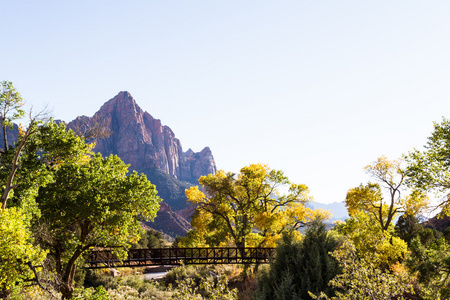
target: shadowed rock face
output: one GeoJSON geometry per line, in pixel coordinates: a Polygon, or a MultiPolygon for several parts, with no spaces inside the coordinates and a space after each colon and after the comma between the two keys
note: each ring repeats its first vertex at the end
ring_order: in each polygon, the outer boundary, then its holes
{"type": "MultiPolygon", "coordinates": [[[[18,125],[17,124],[13,124],[13,128],[11,128],[7,127],[6,133],[8,146],[9,149],[17,142],[19,133],[18,125]]],[[[2,128],[0,126],[0,149],[4,149],[4,137],[2,128]]],[[[0,117],[0,123],[2,119],[0,117]]]]}
{"type": "Polygon", "coordinates": [[[147,169],[157,169],[182,181],[197,183],[199,176],[216,173],[216,167],[211,150],[207,147],[199,153],[195,153],[191,150],[183,153],[181,144],[169,127],[162,125],[160,120],[154,118],[148,113],[143,111],[128,92],[124,91],[105,103],[95,115],[90,118],[83,116],[77,118],[68,124],[69,128],[81,127],[87,123],[103,123],[112,134],[107,138],[93,140],[97,143],[94,151],[99,152],[104,156],[112,154],[120,157],[125,163],[130,164],[129,169],[141,172],[147,169]]]}
{"type": "Polygon", "coordinates": [[[171,207],[162,201],[160,209],[157,214],[157,216],[153,222],[143,221],[143,223],[151,228],[162,232],[172,237],[180,236],[184,236],[191,227],[188,221],[181,216],[177,213],[172,211],[171,207]]]}

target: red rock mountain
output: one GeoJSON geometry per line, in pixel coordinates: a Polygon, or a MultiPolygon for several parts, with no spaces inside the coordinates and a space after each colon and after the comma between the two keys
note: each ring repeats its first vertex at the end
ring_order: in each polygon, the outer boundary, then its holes
{"type": "Polygon", "coordinates": [[[91,118],[84,116],[78,117],[67,125],[71,128],[82,127],[88,124],[101,123],[108,128],[111,134],[108,138],[95,140],[96,144],[94,151],[99,152],[104,156],[112,154],[120,157],[125,163],[130,164],[130,170],[147,173],[147,170],[158,170],[179,180],[196,184],[199,177],[216,172],[216,167],[211,150],[207,147],[195,154],[191,149],[184,153],[180,142],[170,128],[162,125],[160,120],[152,117],[148,112],[144,112],[137,104],[129,92],[123,91],[107,102],[91,118]]]}
{"type": "MultiPolygon", "coordinates": [[[[181,144],[171,129],[167,126],[163,126],[160,120],[154,118],[148,113],[143,111],[129,93],[124,91],[105,103],[93,117],[81,116],[69,123],[67,127],[79,132],[88,132],[98,125],[110,133],[109,137],[88,140],[88,142],[96,141],[95,152],[99,152],[104,156],[112,154],[120,157],[126,164],[130,164],[129,170],[134,170],[144,173],[152,183],[156,185],[159,196],[166,202],[161,204],[161,208],[154,222],[144,222],[149,226],[172,236],[183,235],[189,230],[190,225],[181,214],[185,214],[190,212],[184,192],[186,188],[198,183],[198,178],[203,175],[215,174],[216,168],[213,156],[210,149],[206,146],[202,151],[195,153],[190,149],[184,153],[181,144]]],[[[12,145],[18,138],[18,126],[14,124],[14,128],[7,131],[8,144],[12,145]]],[[[3,141],[3,133],[0,129],[0,141],[3,141]]],[[[4,145],[0,143],[0,150],[4,145]]]]}
{"type": "Polygon", "coordinates": [[[162,125],[160,120],[153,118],[148,112],[144,112],[128,92],[124,91],[120,93],[106,103],[91,117],[82,116],[78,117],[66,126],[80,132],[88,132],[98,125],[110,133],[108,137],[88,140],[88,142],[96,141],[94,151],[99,152],[104,156],[112,154],[121,158],[126,164],[130,164],[129,170],[134,170],[146,174],[148,179],[155,185],[159,196],[164,200],[154,222],[143,222],[148,226],[174,237],[179,235],[183,236],[191,226],[181,214],[189,210],[184,191],[191,186],[198,183],[198,177],[216,172],[216,167],[211,150],[207,147],[196,154],[190,149],[184,153],[180,142],[170,128],[162,125]]]}

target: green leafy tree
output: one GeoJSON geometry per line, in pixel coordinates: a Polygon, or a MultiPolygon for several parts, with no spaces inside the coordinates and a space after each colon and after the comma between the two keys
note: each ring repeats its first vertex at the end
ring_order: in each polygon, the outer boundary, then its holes
{"type": "Polygon", "coordinates": [[[191,224],[194,230],[179,244],[183,245],[202,244],[215,245],[231,243],[238,247],[253,246],[274,246],[277,240],[281,238],[282,232],[289,228],[296,229],[310,221],[315,214],[320,214],[320,212],[309,209],[304,204],[309,201],[308,188],[304,185],[299,185],[291,183],[282,171],[270,170],[266,165],[254,164],[241,169],[238,175],[221,171],[214,175],[203,176],[198,180],[206,193],[201,192],[197,186],[185,191],[189,201],[197,206],[191,224]],[[280,194],[281,189],[288,190],[287,194],[280,194]]]}
{"type": "Polygon", "coordinates": [[[395,234],[399,237],[405,241],[410,245],[411,242],[414,237],[416,237],[423,228],[420,224],[419,220],[416,216],[410,215],[405,215],[407,214],[400,216],[396,224],[395,229],[395,234]]]}
{"type": "Polygon", "coordinates": [[[137,244],[133,245],[132,248],[136,249],[157,248],[163,248],[165,244],[165,241],[161,232],[151,229],[150,230],[146,230],[144,234],[142,234],[140,239],[137,244]]]}
{"type": "Polygon", "coordinates": [[[38,189],[51,181],[51,177],[43,165],[30,158],[29,149],[30,142],[38,130],[38,125],[40,121],[39,115],[31,118],[27,130],[20,133],[19,138],[13,149],[1,152],[0,157],[0,179],[2,183],[1,198],[1,211],[0,252],[1,259],[0,278],[6,279],[0,285],[0,292],[3,298],[7,298],[13,294],[22,292],[22,288],[37,285],[45,290],[45,287],[41,284],[38,274],[46,252],[35,244],[30,230],[32,217],[39,215],[39,211],[36,206],[35,199],[38,189]]]}
{"type": "Polygon", "coordinates": [[[121,246],[128,248],[139,240],[142,229],[137,215],[147,218],[154,218],[159,207],[160,198],[156,196],[156,189],[146,178],[143,174],[139,175],[135,172],[127,176],[127,166],[117,157],[111,156],[104,158],[97,154],[91,157],[85,157],[85,161],[60,163],[54,171],[55,181],[40,190],[37,200],[42,216],[38,221],[40,228],[38,237],[44,248],[49,250],[49,254],[54,263],[54,269],[60,280],[59,288],[64,298],[68,299],[72,296],[75,271],[82,255],[94,247],[121,246]]]}
{"type": "Polygon", "coordinates": [[[442,208],[442,212],[446,215],[450,215],[450,196],[449,192],[450,186],[450,120],[444,118],[441,123],[434,122],[434,129],[425,146],[425,151],[414,150],[407,155],[405,159],[409,162],[406,172],[409,184],[424,191],[434,191],[440,199],[438,206],[442,208]]]}
{"type": "Polygon", "coordinates": [[[6,81],[2,81],[0,84],[0,117],[2,121],[2,125],[4,140],[4,150],[8,151],[9,147],[7,139],[7,128],[13,128],[13,120],[19,119],[26,113],[23,109],[23,100],[21,96],[15,89],[12,82],[6,81]]]}
{"type": "Polygon", "coordinates": [[[322,292],[330,296],[334,295],[334,289],[328,285],[328,282],[338,274],[340,270],[336,260],[329,254],[335,250],[338,244],[338,240],[327,233],[325,226],[322,221],[317,219],[306,229],[304,239],[300,242],[296,242],[291,234],[285,234],[283,238],[283,243],[277,247],[276,258],[270,265],[270,269],[267,273],[263,273],[260,278],[258,284],[258,292],[256,298],[260,300],[271,299],[312,299],[307,292],[312,292],[317,294],[322,292]]]}
{"type": "Polygon", "coordinates": [[[411,272],[417,274],[418,282],[422,295],[426,299],[450,299],[450,261],[449,246],[443,237],[430,241],[430,239],[423,240],[420,235],[417,235],[411,242],[409,254],[406,260],[406,264],[410,268],[411,272]]]}

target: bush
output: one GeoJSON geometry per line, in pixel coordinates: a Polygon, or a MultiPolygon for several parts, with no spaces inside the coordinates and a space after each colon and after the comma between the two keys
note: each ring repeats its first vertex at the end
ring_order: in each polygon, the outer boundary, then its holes
{"type": "Polygon", "coordinates": [[[316,219],[306,231],[305,236],[302,242],[295,242],[292,233],[284,235],[282,244],[278,246],[275,261],[270,264],[270,268],[268,272],[262,272],[258,284],[257,299],[263,300],[276,299],[312,299],[307,292],[312,292],[316,294],[323,292],[330,296],[334,294],[334,289],[328,286],[329,280],[339,273],[339,267],[336,261],[329,253],[335,250],[338,243],[336,239],[330,237],[326,231],[325,226],[322,221],[316,219]]]}
{"type": "Polygon", "coordinates": [[[237,289],[228,289],[228,280],[223,268],[212,266],[183,266],[181,267],[172,269],[165,277],[165,281],[168,286],[173,288],[172,290],[173,294],[172,299],[200,299],[233,300],[237,299],[237,289]]]}

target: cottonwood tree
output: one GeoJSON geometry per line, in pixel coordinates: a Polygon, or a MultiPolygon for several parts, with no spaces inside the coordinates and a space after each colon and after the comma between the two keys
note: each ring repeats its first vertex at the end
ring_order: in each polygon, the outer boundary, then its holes
{"type": "Polygon", "coordinates": [[[7,128],[13,128],[13,121],[22,117],[25,113],[23,106],[23,100],[19,92],[16,91],[14,87],[12,82],[6,81],[2,81],[0,84],[0,117],[2,124],[3,133],[4,139],[4,151],[8,151],[9,147],[7,139],[7,128]]]}
{"type": "Polygon", "coordinates": [[[330,285],[336,289],[336,296],[330,298],[323,294],[319,296],[310,293],[313,299],[351,300],[356,299],[404,299],[405,294],[415,295],[413,284],[412,280],[406,270],[400,268],[387,271],[379,268],[374,262],[376,260],[371,252],[361,257],[357,252],[351,241],[347,239],[339,249],[333,252],[333,255],[343,268],[342,273],[338,275],[330,281],[330,285]]]}
{"type": "Polygon", "coordinates": [[[45,258],[46,252],[42,250],[33,243],[34,241],[30,230],[29,217],[24,209],[15,207],[0,210],[0,299],[9,299],[10,295],[20,293],[25,286],[35,283],[37,278],[36,270],[35,266],[41,265],[45,258]]]}
{"type": "Polygon", "coordinates": [[[41,189],[36,200],[42,216],[36,220],[36,237],[43,248],[49,251],[49,258],[52,263],[53,271],[57,273],[57,287],[66,300],[72,296],[75,271],[84,253],[96,247],[121,246],[126,249],[137,242],[142,231],[138,215],[143,218],[150,219],[154,218],[159,207],[159,200],[155,186],[150,183],[143,174],[139,175],[135,172],[128,174],[127,166],[116,155],[103,158],[100,154],[92,155],[86,151],[86,145],[81,137],[76,136],[71,130],[66,131],[63,124],[59,125],[51,124],[42,134],[36,146],[55,143],[52,147],[45,145],[53,150],[41,154],[42,158],[53,173],[54,181],[41,189]],[[48,139],[43,137],[61,135],[75,142],[69,147],[61,147],[56,139],[48,139]],[[80,151],[85,151],[84,155],[78,155],[80,151]]]}
{"type": "Polygon", "coordinates": [[[425,146],[425,151],[415,150],[409,153],[406,157],[408,164],[406,171],[408,184],[417,188],[423,191],[434,191],[439,199],[437,207],[442,209],[442,213],[446,215],[450,215],[450,129],[450,120],[443,118],[441,123],[434,122],[434,128],[425,146]]]}
{"type": "Polygon", "coordinates": [[[38,285],[42,287],[37,274],[37,266],[42,265],[46,252],[35,244],[30,230],[32,217],[40,213],[34,202],[39,187],[48,183],[51,179],[43,166],[34,161],[30,164],[28,148],[29,142],[34,136],[38,130],[38,126],[42,121],[45,114],[41,113],[33,116],[30,111],[30,120],[27,129],[19,132],[18,140],[13,149],[9,151],[3,151],[0,156],[0,180],[2,184],[1,196],[0,225],[0,298],[9,298],[12,293],[18,293],[26,286],[38,285]]]}
{"type": "Polygon", "coordinates": [[[205,244],[212,246],[231,243],[238,247],[255,246],[274,246],[276,241],[281,237],[282,232],[289,228],[295,230],[309,222],[318,212],[304,206],[310,199],[307,186],[302,184],[298,185],[291,183],[282,171],[272,170],[267,165],[253,164],[241,169],[239,174],[227,173],[221,170],[214,175],[200,177],[199,182],[203,188],[204,193],[196,186],[186,190],[187,199],[197,207],[190,225],[194,228],[181,243],[182,245],[205,244]],[[287,191],[285,195],[280,190],[287,191]]]}
{"type": "Polygon", "coordinates": [[[25,131],[21,130],[19,132],[18,140],[13,150],[4,152],[0,155],[0,176],[3,178],[4,182],[1,198],[1,205],[2,209],[6,208],[9,197],[13,190],[28,183],[27,188],[31,188],[30,181],[34,181],[34,190],[36,191],[38,187],[48,181],[48,177],[43,173],[42,166],[36,164],[37,160],[29,159],[30,155],[35,158],[38,153],[33,153],[36,149],[30,150],[32,151],[27,150],[30,138],[37,133],[39,129],[39,125],[43,123],[46,119],[46,112],[41,112],[35,115],[30,110],[29,117],[29,123],[25,131]],[[16,178],[19,173],[19,179],[16,178]]]}
{"type": "Polygon", "coordinates": [[[407,243],[395,235],[395,230],[392,224],[389,226],[387,230],[383,230],[373,216],[360,211],[344,221],[337,224],[333,229],[333,230],[346,237],[351,241],[360,257],[367,256],[371,256],[373,260],[372,263],[378,267],[386,269],[397,262],[403,260],[404,257],[407,251],[407,243]]]}
{"type": "MultiPolygon", "coordinates": [[[[40,127],[31,135],[20,153],[11,191],[6,199],[8,206],[0,217],[4,220],[8,219],[14,211],[8,209],[21,209],[14,215],[16,220],[24,220],[23,226],[14,226],[18,231],[16,235],[8,234],[11,238],[17,236],[20,240],[9,240],[13,245],[0,244],[0,255],[2,259],[9,257],[2,255],[14,246],[21,248],[16,250],[11,264],[27,278],[18,277],[14,284],[2,285],[6,295],[11,294],[11,285],[17,290],[23,282],[39,284],[41,288],[56,287],[68,299],[72,296],[74,275],[82,255],[95,246],[124,246],[125,249],[138,240],[141,227],[137,215],[147,218],[154,217],[159,206],[155,188],[144,176],[134,173],[128,174],[127,166],[117,157],[104,158],[91,152],[93,145],[87,145],[83,138],[66,129],[65,125],[48,122],[40,127]],[[46,264],[38,263],[33,257],[41,258],[48,252],[46,264]],[[31,247],[39,252],[36,256],[30,249],[23,258],[19,254],[31,247]],[[43,271],[49,272],[50,276],[42,278],[43,271]],[[38,264],[46,266],[46,270],[36,268],[38,264]],[[30,239],[30,227],[33,233],[30,239]],[[53,271],[57,276],[52,276],[53,271]],[[39,242],[40,247],[35,244],[39,242]]],[[[2,165],[0,169],[3,178],[8,178],[11,166],[2,165]]],[[[2,278],[8,278],[11,272],[7,270],[7,274],[0,274],[2,278]]],[[[10,150],[9,157],[15,152],[10,150]]]]}
{"type": "Polygon", "coordinates": [[[424,210],[428,204],[428,197],[421,191],[415,190],[408,194],[408,192],[405,180],[405,172],[402,166],[402,160],[395,160],[391,161],[383,156],[377,159],[374,163],[365,167],[366,172],[378,182],[376,183],[371,183],[350,189],[347,194],[346,199],[346,206],[350,216],[354,215],[360,211],[363,211],[373,216],[378,223],[382,230],[386,231],[392,223],[396,215],[402,212],[411,215],[415,215],[424,210]]]}

